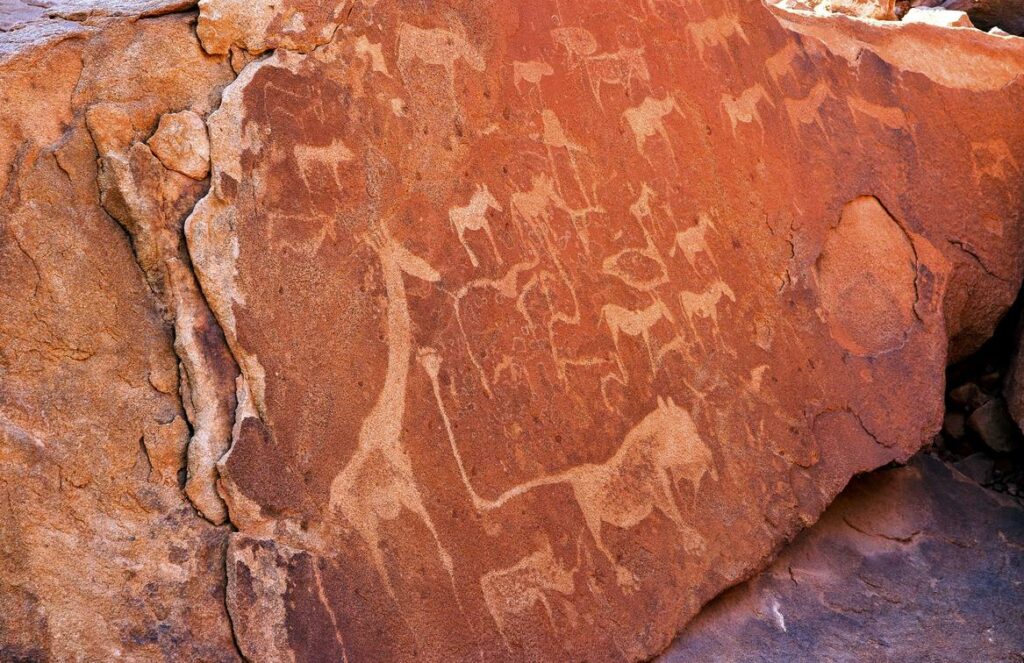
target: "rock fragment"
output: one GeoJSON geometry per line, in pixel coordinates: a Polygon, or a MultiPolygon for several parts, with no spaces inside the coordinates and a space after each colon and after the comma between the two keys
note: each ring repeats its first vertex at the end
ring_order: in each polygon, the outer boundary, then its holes
{"type": "Polygon", "coordinates": [[[37,31],[32,24],[0,36],[0,263],[0,515],[0,661],[239,661],[224,603],[226,527],[215,527],[197,514],[178,484],[189,435],[180,398],[173,339],[162,309],[146,281],[126,232],[99,204],[98,151],[117,150],[151,133],[161,113],[186,107],[209,108],[215,89],[230,80],[230,68],[204,55],[190,29],[190,15],[112,18],[103,14],[118,9],[108,2],[92,17],[71,27],[54,18],[37,31]]]}
{"type": "Polygon", "coordinates": [[[948,396],[951,402],[959,407],[971,410],[977,409],[990,400],[992,396],[984,391],[974,382],[967,382],[950,390],[948,396]]]}
{"type": "Polygon", "coordinates": [[[963,438],[966,433],[966,428],[967,418],[962,412],[947,412],[943,421],[943,432],[953,439],[958,439],[963,438]]]}
{"type": "Polygon", "coordinates": [[[975,26],[992,34],[1013,35],[1024,35],[1024,0],[945,0],[941,5],[948,9],[965,11],[975,26]]]}
{"type": "Polygon", "coordinates": [[[147,143],[155,155],[165,167],[197,180],[205,179],[209,171],[209,141],[204,120],[192,111],[162,114],[157,130],[147,143]]]}
{"type": "Polygon", "coordinates": [[[921,23],[943,27],[957,27],[974,28],[973,24],[965,12],[947,9],[942,7],[912,7],[901,20],[906,23],[921,23]]]}
{"type": "Polygon", "coordinates": [[[969,426],[989,448],[998,453],[1010,453],[1018,447],[1021,433],[1009,414],[1004,400],[1000,398],[993,398],[972,412],[968,421],[969,426]]]}
{"type": "Polygon", "coordinates": [[[975,453],[955,463],[956,469],[976,483],[983,485],[990,483],[994,477],[994,461],[987,455],[983,453],[975,453]]]}
{"type": "Polygon", "coordinates": [[[1024,578],[1021,550],[1024,545],[1024,510],[1019,502],[980,487],[933,458],[921,457],[905,468],[885,470],[855,480],[815,526],[803,533],[763,574],[714,600],[657,662],[662,663],[729,660],[754,663],[785,660],[863,660],[1010,661],[1024,651],[1024,609],[1019,594],[1024,578]]]}

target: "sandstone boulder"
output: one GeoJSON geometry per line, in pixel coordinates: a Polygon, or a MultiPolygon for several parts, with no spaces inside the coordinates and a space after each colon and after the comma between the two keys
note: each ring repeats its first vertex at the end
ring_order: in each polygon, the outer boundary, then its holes
{"type": "Polygon", "coordinates": [[[941,5],[948,9],[966,12],[974,25],[991,33],[997,28],[1005,35],[1024,35],[1024,0],[947,0],[941,5]]]}
{"type": "Polygon", "coordinates": [[[709,660],[745,662],[796,660],[860,661],[866,660],[1011,661],[1024,651],[1024,612],[1019,589],[1024,580],[1024,510],[1018,502],[979,487],[938,461],[924,456],[906,468],[886,470],[853,482],[813,528],[803,533],[765,572],[716,600],[685,631],[659,661],[665,663],[709,660]]]}
{"type": "MultiPolygon", "coordinates": [[[[356,4],[330,42],[307,54],[281,49],[243,69],[210,119],[212,186],[185,226],[199,279],[241,370],[233,446],[219,468],[232,523],[228,599],[246,656],[309,660],[322,650],[354,659],[638,659],[658,651],[704,601],[764,563],[784,540],[813,520],[853,474],[909,455],[940,428],[947,338],[960,353],[977,347],[1012,300],[1020,280],[1020,190],[1011,184],[1024,158],[1019,87],[1024,50],[976,31],[956,36],[930,25],[888,25],[768,9],[758,3],[589,3],[583,7],[448,2],[445,12],[381,2],[356,4]]],[[[239,24],[233,44],[266,43],[268,33],[239,24]]],[[[211,0],[201,14],[226,17],[211,0]]]]}
{"type": "Polygon", "coordinates": [[[974,27],[967,13],[942,7],[914,7],[908,11],[902,20],[907,23],[920,23],[942,27],[951,27],[970,28],[974,27]]]}
{"type": "Polygon", "coordinates": [[[766,565],[782,544],[815,519],[853,475],[912,454],[942,426],[944,364],[979,347],[1016,295],[1021,279],[1024,47],[981,32],[790,11],[756,2],[661,0],[508,3],[453,0],[436,3],[201,0],[198,15],[178,3],[83,3],[20,12],[0,34],[0,189],[0,299],[0,456],[7,493],[0,556],[1,651],[16,658],[161,660],[638,660],[659,652],[707,600],[766,565]]]}
{"type": "MultiPolygon", "coordinates": [[[[0,661],[238,661],[225,604],[227,527],[215,527],[198,515],[182,490],[191,431],[179,388],[179,365],[170,328],[123,229],[100,205],[99,145],[116,150],[117,140],[139,141],[154,130],[161,114],[188,107],[203,115],[217,103],[220,88],[230,80],[231,70],[222,59],[206,55],[191,32],[192,14],[148,18],[99,16],[74,22],[53,18],[28,21],[0,35],[0,65],[0,380],[0,661]],[[115,119],[90,128],[88,119],[115,119]]],[[[178,209],[179,226],[190,206],[178,209]]],[[[200,187],[189,192],[196,198],[206,190],[200,187]]]]}

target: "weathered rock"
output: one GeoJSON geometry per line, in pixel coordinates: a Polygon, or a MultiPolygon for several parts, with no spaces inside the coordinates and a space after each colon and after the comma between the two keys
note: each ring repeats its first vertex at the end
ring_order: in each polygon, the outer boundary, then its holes
{"type": "Polygon", "coordinates": [[[966,433],[966,417],[963,413],[957,412],[947,412],[943,420],[943,432],[953,439],[961,439],[966,433]]]}
{"type": "Polygon", "coordinates": [[[963,24],[963,27],[975,27],[994,35],[1008,36],[1024,34],[1024,0],[896,0],[895,14],[902,18],[914,7],[942,9],[966,13],[970,20],[968,24],[963,24]]]}
{"type": "Polygon", "coordinates": [[[147,142],[153,153],[165,167],[198,180],[205,179],[209,171],[209,144],[205,123],[201,117],[192,111],[184,111],[177,113],[171,113],[161,116],[157,131],[147,142]]]}
{"type": "Polygon", "coordinates": [[[908,11],[902,20],[907,23],[920,23],[942,27],[952,27],[975,28],[966,12],[947,9],[943,7],[914,7],[908,11]]]}
{"type": "MultiPolygon", "coordinates": [[[[1013,183],[1024,160],[1022,114],[1024,51],[977,31],[956,36],[930,25],[888,25],[767,10],[761,5],[590,2],[578,7],[447,2],[444,8],[357,2],[333,40],[306,56],[281,50],[244,68],[211,119],[212,189],[186,223],[190,251],[205,292],[242,370],[233,446],[219,468],[232,520],[229,601],[243,652],[252,657],[383,659],[633,659],[651,655],[710,597],[764,563],[779,544],[817,515],[853,474],[909,455],[940,428],[948,335],[962,351],[988,335],[1020,284],[1020,189],[1013,183]]],[[[219,22],[234,44],[268,43],[266,28],[219,22]]],[[[208,0],[201,13],[224,19],[232,4],[208,0]]]]}
{"type": "Polygon", "coordinates": [[[2,593],[4,655],[42,658],[216,660],[235,658],[224,602],[234,619],[238,646],[251,660],[639,659],[658,652],[707,599],[767,564],[777,547],[816,517],[853,474],[908,456],[941,427],[944,360],[978,347],[1013,300],[1021,278],[1024,51],[1013,41],[976,32],[808,15],[747,3],[654,0],[509,3],[450,0],[439,3],[202,0],[199,14],[121,20],[117,8],[23,19],[0,37],[0,158],[4,283],[24,284],[0,315],[4,488],[33,494],[4,519],[2,593]],[[208,118],[212,175],[207,183],[203,119],[208,118]]]}
{"type": "Polygon", "coordinates": [[[998,27],[1003,34],[1024,35],[1024,0],[947,0],[941,4],[947,9],[965,11],[974,25],[991,33],[998,27]]]}
{"type": "Polygon", "coordinates": [[[1024,336],[1020,333],[1024,328],[1024,320],[1017,323],[1017,341],[1012,353],[1012,357],[1009,364],[1009,369],[1006,375],[1003,388],[1008,410],[1020,429],[1024,432],[1024,340],[1024,336]]]}
{"type": "Polygon", "coordinates": [[[229,446],[236,403],[234,389],[237,368],[224,341],[223,335],[202,295],[192,271],[182,231],[185,217],[208,187],[180,171],[200,172],[199,152],[207,150],[205,126],[191,110],[176,114],[177,120],[162,116],[157,132],[148,140],[157,152],[133,135],[130,111],[112,104],[95,104],[86,111],[86,121],[98,149],[100,168],[98,179],[101,205],[126,228],[132,239],[135,256],[162,308],[167,322],[174,326],[174,347],[179,357],[183,408],[195,432],[188,446],[188,468],[186,490],[194,506],[211,521],[220,525],[228,515],[216,488],[216,464],[229,446]],[[174,147],[164,145],[173,140],[174,147]]]}
{"type": "Polygon", "coordinates": [[[1006,403],[1000,398],[993,398],[974,411],[968,419],[968,425],[977,434],[984,444],[994,451],[1002,453],[1007,453],[1012,451],[1017,447],[1021,432],[1008,413],[1006,403]]]}
{"type": "Polygon", "coordinates": [[[1024,511],[1018,502],[981,488],[932,458],[920,457],[909,467],[882,471],[854,481],[814,527],[800,535],[765,572],[716,600],[695,620],[659,661],[663,663],[694,661],[732,661],[739,662],[808,660],[825,661],[1012,661],[1024,650],[1024,607],[1019,596],[1024,577],[1024,511]]]}
{"type": "Polygon", "coordinates": [[[895,8],[896,0],[784,0],[774,3],[786,9],[801,9],[822,14],[837,13],[859,18],[865,18],[879,20],[896,20],[895,8]]]}
{"type": "Polygon", "coordinates": [[[350,8],[351,3],[345,0],[323,2],[316,0],[198,0],[201,11],[197,32],[208,52],[215,54],[226,54],[237,48],[256,54],[278,48],[305,52],[328,42],[335,33],[345,11],[350,8]]]}
{"type": "Polygon", "coordinates": [[[992,481],[994,476],[994,461],[987,455],[983,453],[975,453],[956,462],[955,466],[957,470],[975,482],[983,485],[992,481]]]}
{"type": "Polygon", "coordinates": [[[0,660],[7,661],[232,661],[237,660],[224,600],[227,527],[215,527],[197,515],[180,489],[190,431],[178,389],[178,361],[171,346],[173,338],[122,230],[100,205],[97,173],[98,141],[111,146],[122,133],[142,139],[154,130],[160,114],[185,107],[208,113],[232,72],[221,59],[206,57],[191,33],[192,15],[117,19],[97,15],[77,24],[47,18],[61,28],[47,31],[30,22],[0,35],[3,45],[12,34],[19,46],[0,57],[0,278],[0,538],[0,660]],[[89,109],[103,108],[126,125],[101,125],[94,135],[85,124],[89,109]]]}
{"type": "Polygon", "coordinates": [[[990,400],[992,396],[986,393],[974,382],[967,382],[950,390],[949,395],[949,400],[956,405],[971,410],[977,409],[990,400]]]}

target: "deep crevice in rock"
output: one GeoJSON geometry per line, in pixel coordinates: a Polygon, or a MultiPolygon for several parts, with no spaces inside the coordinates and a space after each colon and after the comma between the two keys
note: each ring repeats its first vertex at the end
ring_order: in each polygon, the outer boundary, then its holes
{"type": "Polygon", "coordinates": [[[1018,498],[1024,497],[1024,435],[1011,415],[1008,401],[1013,398],[1011,383],[1014,359],[1018,351],[1024,302],[1022,294],[1003,317],[989,340],[974,354],[950,366],[946,374],[946,413],[942,430],[923,451],[951,463],[967,476],[990,489],[1018,498]]]}

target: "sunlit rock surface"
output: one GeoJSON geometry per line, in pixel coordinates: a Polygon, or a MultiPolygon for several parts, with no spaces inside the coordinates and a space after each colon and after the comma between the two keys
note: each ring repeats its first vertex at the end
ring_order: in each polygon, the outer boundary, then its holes
{"type": "MultiPolygon", "coordinates": [[[[179,385],[179,362],[166,312],[139,266],[153,256],[134,250],[123,228],[109,216],[101,200],[113,203],[102,174],[116,164],[100,156],[140,151],[162,114],[188,107],[203,115],[219,104],[220,88],[233,78],[228,64],[203,52],[191,29],[192,15],[175,15],[141,19],[100,17],[77,24],[53,17],[0,33],[0,42],[25,38],[12,55],[0,55],[0,299],[0,661],[238,660],[224,601],[227,528],[213,526],[197,514],[182,489],[191,434],[189,417],[179,385]]],[[[156,165],[161,170],[136,171],[138,185],[130,194],[164,208],[150,218],[177,216],[178,230],[192,203],[182,206],[176,195],[157,201],[156,190],[199,198],[207,187],[156,165]]]]}
{"type": "Polygon", "coordinates": [[[99,659],[292,660],[636,660],[659,653],[706,601],[765,566],[786,541],[814,520],[854,474],[911,456],[942,424],[944,366],[984,342],[1019,289],[1024,129],[1024,49],[1015,40],[967,30],[809,15],[752,2],[641,0],[627,2],[261,3],[203,0],[196,11],[174,3],[35,13],[24,4],[0,31],[2,235],[3,305],[0,315],[0,461],[5,464],[4,579],[0,645],[20,656],[99,659]]]}

